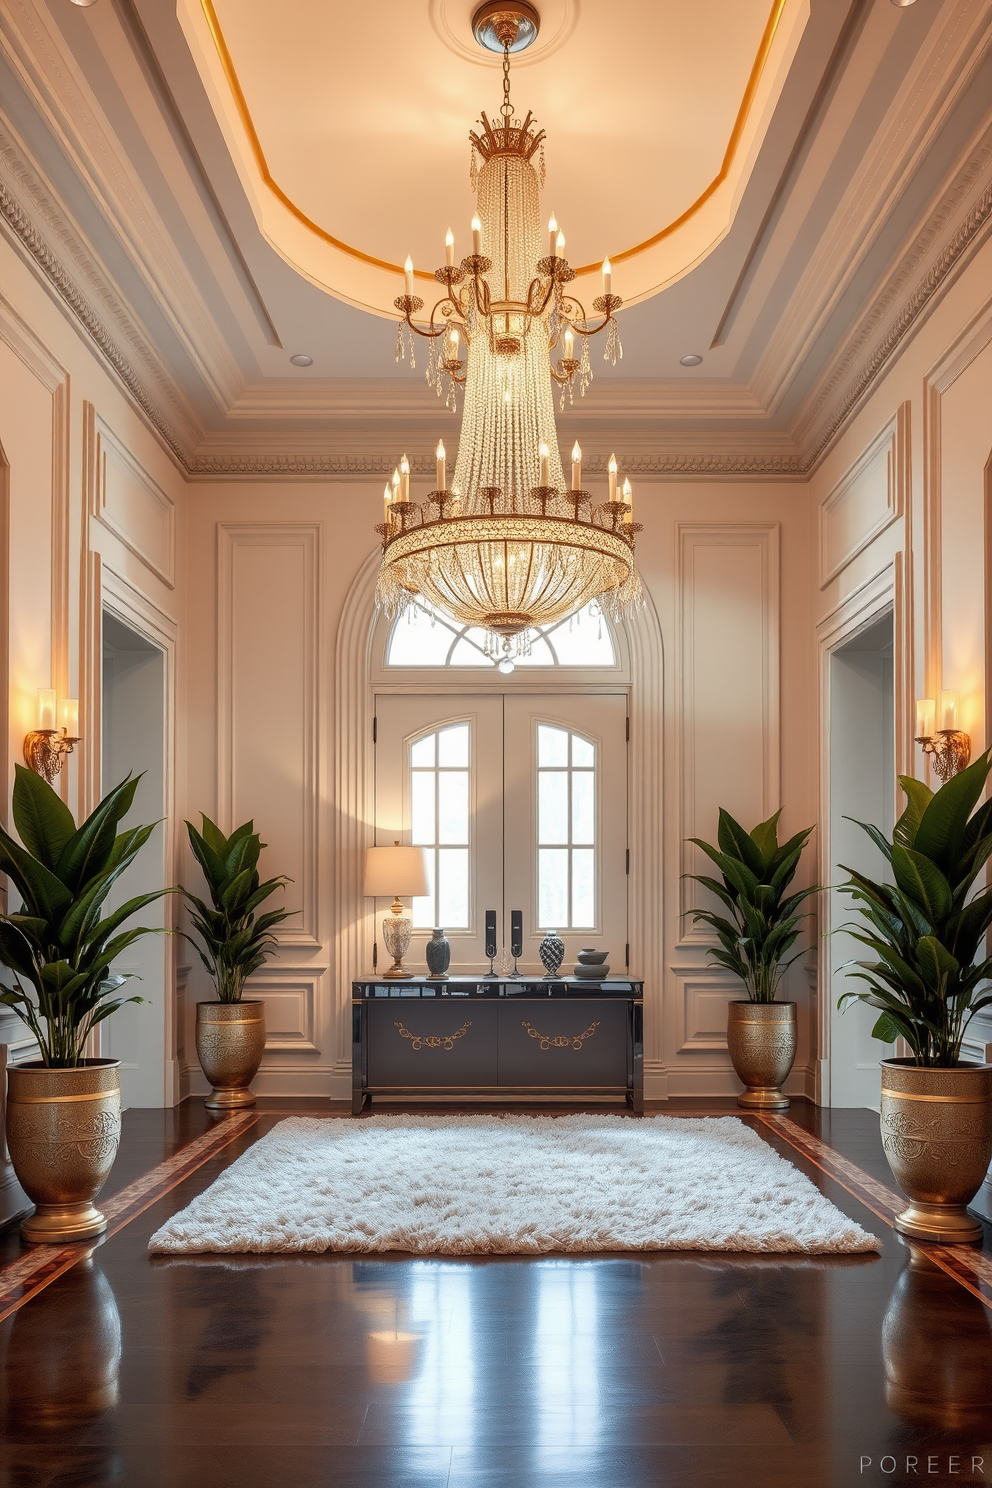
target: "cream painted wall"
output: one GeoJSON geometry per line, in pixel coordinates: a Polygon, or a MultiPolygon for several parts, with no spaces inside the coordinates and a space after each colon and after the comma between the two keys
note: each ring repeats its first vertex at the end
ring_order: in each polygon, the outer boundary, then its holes
{"type": "MultiPolygon", "coordinates": [[[[183,580],[179,556],[184,547],[185,485],[184,476],[93,351],[7,243],[0,240],[0,445],[4,460],[6,554],[0,557],[0,579],[6,591],[8,697],[4,755],[3,817],[9,825],[10,788],[25,732],[36,724],[37,688],[55,685],[60,696],[79,697],[82,740],[57,783],[76,814],[93,809],[100,792],[100,616],[106,604],[164,648],[168,665],[168,816],[146,851],[161,852],[167,882],[175,880],[175,801],[182,784],[183,756],[179,741],[183,580]]],[[[137,1010],[153,1031],[141,1105],[173,1104],[179,1092],[174,1008],[175,940],[165,936],[146,992],[152,1005],[137,1010]]],[[[31,1057],[31,1047],[21,1021],[6,1014],[0,1021],[0,1040],[12,1045],[13,1057],[31,1057]]]]}
{"type": "MultiPolygon", "coordinates": [[[[250,815],[270,845],[264,867],[294,876],[287,902],[299,910],[256,989],[266,997],[270,1042],[256,1088],[268,1094],[349,1094],[348,1004],[351,977],[367,969],[370,907],[351,891],[365,828],[343,831],[337,815],[364,809],[337,797],[344,768],[351,768],[359,804],[368,716],[345,702],[345,679],[335,673],[341,634],[358,626],[340,661],[352,670],[352,697],[369,697],[367,645],[372,612],[354,613],[367,599],[382,485],[370,481],[214,482],[191,485],[188,526],[189,662],[189,809],[217,815],[225,830],[250,815]]],[[[725,1049],[725,1003],[737,988],[707,964],[704,941],[681,916],[692,901],[679,882],[693,862],[681,840],[692,833],[713,837],[720,803],[752,822],[783,805],[786,831],[814,820],[812,652],[808,586],[810,543],[806,490],[801,484],[656,482],[638,482],[639,561],[661,647],[646,633],[634,648],[634,767],[650,814],[632,859],[632,875],[656,875],[640,916],[640,968],[648,978],[646,1030],[647,1086],[653,1096],[730,1093],[738,1089],[725,1049]]],[[[789,984],[802,1009],[801,1047],[792,1089],[810,1090],[809,978],[798,965],[789,984]]],[[[191,1049],[195,999],[206,995],[205,974],[192,966],[184,1008],[185,1048],[191,1049]]],[[[189,1089],[207,1088],[190,1058],[189,1089]]]]}
{"type": "MultiPolygon", "coordinates": [[[[830,650],[890,606],[895,614],[895,740],[898,771],[926,779],[927,764],[913,738],[915,697],[936,696],[942,686],[961,690],[962,725],[971,735],[973,756],[986,746],[989,693],[988,586],[990,534],[986,468],[992,451],[992,247],[987,241],[924,323],[842,435],[809,483],[818,536],[812,579],[818,659],[820,817],[826,822],[830,786],[827,745],[829,718],[828,658],[830,650]]],[[[827,1090],[832,1010],[822,979],[818,1089],[827,1090]]],[[[983,1058],[992,1042],[992,1019],[974,1023],[970,1055],[983,1058]]],[[[827,835],[821,833],[821,882],[838,877],[827,835]]],[[[828,908],[823,929],[831,929],[828,908]]]]}

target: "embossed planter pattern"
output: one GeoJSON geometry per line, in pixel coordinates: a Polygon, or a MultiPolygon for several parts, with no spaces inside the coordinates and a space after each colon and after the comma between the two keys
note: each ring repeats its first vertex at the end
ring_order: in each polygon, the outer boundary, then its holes
{"type": "Polygon", "coordinates": [[[197,1054],[203,1072],[214,1088],[205,1101],[206,1108],[223,1111],[254,1106],[256,1098],[250,1087],[261,1061],[265,1046],[264,1002],[244,1000],[238,1003],[202,1002],[197,1004],[196,1040],[197,1054]]]}
{"type": "Polygon", "coordinates": [[[894,1222],[900,1232],[921,1241],[958,1243],[981,1240],[982,1224],[967,1213],[967,1206],[983,1182],[992,1160],[992,1065],[962,1064],[953,1069],[922,1069],[906,1058],[881,1061],[882,1082],[880,1123],[883,1148],[893,1174],[911,1202],[894,1222]]]}
{"type": "Polygon", "coordinates": [[[757,1003],[741,1000],[729,1002],[727,1036],[728,1048],[735,1071],[747,1088],[737,1099],[738,1105],[746,1109],[775,1110],[787,1109],[790,1103],[780,1088],[791,1071],[795,1059],[797,1032],[796,1004],[789,1002],[757,1003]]]}
{"type": "Polygon", "coordinates": [[[26,1241],[56,1244],[90,1239],[104,1232],[108,1222],[93,1202],[110,1173],[119,1145],[121,1126],[119,1061],[108,1059],[88,1060],[75,1069],[48,1069],[38,1060],[8,1069],[7,1120],[7,1144],[20,1186],[36,1205],[35,1213],[22,1221],[21,1232],[26,1241]]]}

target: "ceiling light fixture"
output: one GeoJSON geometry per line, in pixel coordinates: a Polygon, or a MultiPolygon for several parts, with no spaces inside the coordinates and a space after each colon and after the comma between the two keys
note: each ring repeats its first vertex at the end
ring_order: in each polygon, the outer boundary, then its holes
{"type": "Polygon", "coordinates": [[[400,315],[396,358],[414,357],[415,335],[429,339],[428,378],[454,411],[456,384],[465,387],[460,443],[453,481],[448,485],[446,451],[438,444],[436,486],[421,504],[410,500],[410,465],[405,455],[384,492],[383,555],[377,590],[378,604],[392,615],[416,603],[487,631],[487,653],[495,659],[529,654],[531,630],[575,614],[595,599],[617,619],[641,602],[641,588],[634,564],[635,524],[629,480],[618,498],[616,457],[608,463],[608,501],[593,507],[581,481],[582,453],[577,443],[572,452],[571,486],[566,488],[557,442],[552,383],[561,386],[561,401],[592,381],[588,337],[606,331],[604,357],[614,364],[622,356],[615,316],[623,301],[612,291],[612,266],[604,260],[602,293],[591,302],[598,324],[569,286],[576,277],[565,256],[565,238],[553,214],[543,244],[539,201],[545,136],[529,112],[521,122],[510,101],[510,54],[535,38],[540,18],[524,0],[485,5],[475,16],[476,36],[486,47],[490,28],[503,54],[503,101],[498,124],[482,113],[479,131],[471,131],[471,181],[478,194],[478,211],[472,222],[472,252],[455,265],[453,232],[446,235],[446,263],[434,273],[444,291],[425,326],[413,320],[425,304],[414,292],[413,262],[405,264],[405,292],[394,301],[400,315]]]}
{"type": "Polygon", "coordinates": [[[891,0],[891,3],[900,7],[907,7],[915,3],[915,0],[891,0]]]}
{"type": "Polygon", "coordinates": [[[301,367],[307,367],[311,366],[313,362],[313,358],[307,354],[299,353],[291,356],[289,360],[294,366],[301,367]]]}
{"type": "Polygon", "coordinates": [[[703,361],[703,357],[695,353],[683,355],[680,359],[680,365],[687,367],[694,367],[700,365],[703,361]]]}

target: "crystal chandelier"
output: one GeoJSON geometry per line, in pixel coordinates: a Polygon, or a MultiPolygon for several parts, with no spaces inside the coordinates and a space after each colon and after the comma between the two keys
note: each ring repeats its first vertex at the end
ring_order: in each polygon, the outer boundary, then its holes
{"type": "Polygon", "coordinates": [[[455,265],[453,234],[446,234],[446,264],[434,272],[443,292],[425,325],[413,320],[425,303],[414,292],[413,264],[407,259],[405,293],[397,298],[399,347],[413,358],[414,335],[429,342],[428,378],[440,389],[447,383],[449,407],[457,384],[465,389],[458,459],[450,487],[444,445],[438,444],[436,486],[421,503],[411,501],[409,461],[404,457],[384,492],[383,549],[376,601],[392,616],[414,602],[487,632],[487,654],[505,659],[528,653],[530,630],[568,617],[595,601],[616,620],[641,603],[641,589],[634,563],[635,524],[629,479],[619,489],[616,457],[609,462],[608,500],[598,505],[582,486],[581,450],[572,448],[571,487],[566,487],[557,442],[553,397],[555,383],[571,396],[576,380],[583,394],[591,379],[588,338],[605,331],[605,358],[614,363],[622,355],[614,314],[623,301],[613,293],[610,261],[603,264],[603,292],[591,305],[601,318],[597,325],[568,286],[576,276],[564,256],[565,239],[552,216],[547,253],[543,255],[539,200],[545,137],[530,115],[514,119],[509,80],[510,53],[534,40],[540,20],[526,0],[492,0],[475,15],[474,32],[482,44],[503,52],[503,101],[499,125],[482,115],[479,130],[471,132],[473,182],[479,198],[471,254],[455,265]]]}

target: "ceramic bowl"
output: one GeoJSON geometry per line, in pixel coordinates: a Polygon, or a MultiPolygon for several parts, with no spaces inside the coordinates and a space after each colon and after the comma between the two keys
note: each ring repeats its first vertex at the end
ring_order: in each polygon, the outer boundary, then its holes
{"type": "Polygon", "coordinates": [[[583,948],[578,954],[578,961],[582,964],[588,966],[598,966],[604,964],[607,960],[609,952],[583,948]]]}

